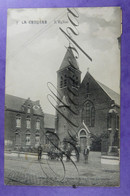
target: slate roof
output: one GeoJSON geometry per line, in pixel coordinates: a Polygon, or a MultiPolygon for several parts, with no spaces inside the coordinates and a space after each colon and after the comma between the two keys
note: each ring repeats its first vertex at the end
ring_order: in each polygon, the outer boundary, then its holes
{"type": "Polygon", "coordinates": [[[102,89],[112,100],[114,100],[116,105],[120,106],[120,95],[105,85],[98,81],[94,79],[92,75],[91,75],[88,71],[83,79],[81,84],[80,87],[80,89],[85,82],[86,82],[87,78],[91,77],[102,89]]]}
{"type": "Polygon", "coordinates": [[[101,83],[97,81],[97,82],[100,86],[106,93],[111,99],[115,101],[115,105],[116,103],[119,107],[120,103],[120,95],[108,87],[101,83]]]}
{"type": "Polygon", "coordinates": [[[76,58],[75,58],[71,48],[69,46],[67,50],[67,51],[61,64],[60,69],[62,69],[67,67],[71,64],[73,68],[74,66],[74,68],[79,70],[79,67],[77,63],[76,58]]]}
{"type": "Polygon", "coordinates": [[[7,94],[5,94],[5,105],[7,109],[11,109],[17,111],[22,111],[22,110],[21,106],[28,100],[32,103],[32,106],[38,106],[38,108],[34,107],[33,107],[34,109],[33,110],[34,114],[40,115],[44,115],[43,114],[40,104],[39,106],[39,99],[38,101],[34,101],[30,100],[31,99],[26,99],[11,95],[7,94]]]}
{"type": "Polygon", "coordinates": [[[46,128],[55,129],[55,115],[50,114],[46,113],[44,113],[44,127],[46,128]]]}

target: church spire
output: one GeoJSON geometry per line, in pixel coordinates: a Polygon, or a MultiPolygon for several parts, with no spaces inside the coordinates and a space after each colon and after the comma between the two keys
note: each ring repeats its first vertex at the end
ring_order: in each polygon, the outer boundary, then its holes
{"type": "Polygon", "coordinates": [[[59,70],[63,69],[69,66],[71,66],[76,69],[79,70],[79,67],[76,59],[74,55],[70,45],[69,46],[67,49],[67,51],[62,62],[59,70]]]}

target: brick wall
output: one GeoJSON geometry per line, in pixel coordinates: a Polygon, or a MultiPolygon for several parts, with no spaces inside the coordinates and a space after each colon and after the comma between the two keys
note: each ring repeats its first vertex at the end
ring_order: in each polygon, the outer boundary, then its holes
{"type": "Polygon", "coordinates": [[[24,147],[26,147],[26,134],[27,130],[30,132],[31,141],[31,145],[30,146],[34,147],[35,145],[36,127],[36,123],[37,117],[40,121],[40,127],[39,134],[40,132],[41,143],[43,143],[44,139],[44,117],[39,115],[31,114],[30,115],[23,112],[12,111],[10,110],[5,110],[5,141],[12,141],[12,146],[14,147],[16,144],[16,132],[20,133],[21,146],[24,147]],[[21,118],[21,127],[19,128],[16,127],[16,115],[19,114],[21,118]],[[27,128],[26,121],[27,116],[30,116],[31,122],[31,128],[29,130],[27,128]]]}

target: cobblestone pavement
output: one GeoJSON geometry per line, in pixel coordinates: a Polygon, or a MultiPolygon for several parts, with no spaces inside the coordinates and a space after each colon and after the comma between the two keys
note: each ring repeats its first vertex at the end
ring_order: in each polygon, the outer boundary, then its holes
{"type": "Polygon", "coordinates": [[[63,164],[59,161],[43,160],[43,158],[40,162],[36,160],[36,158],[32,159],[28,159],[27,157],[23,158],[15,157],[10,157],[6,156],[5,159],[5,184],[8,185],[19,185],[52,186],[106,186],[119,186],[119,166],[106,165],[102,165],[100,162],[100,153],[96,152],[91,152],[89,158],[89,163],[84,165],[83,161],[76,163],[76,166],[70,162],[65,162],[64,160],[63,164]]]}

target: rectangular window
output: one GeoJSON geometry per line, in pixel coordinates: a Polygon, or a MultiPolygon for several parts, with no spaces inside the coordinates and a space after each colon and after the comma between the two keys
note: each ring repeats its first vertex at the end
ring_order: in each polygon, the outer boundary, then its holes
{"type": "Polygon", "coordinates": [[[21,128],[21,117],[16,117],[16,126],[17,128],[21,128]]]}
{"type": "Polygon", "coordinates": [[[10,140],[5,140],[4,144],[5,142],[5,146],[10,146],[14,143],[10,140]]]}
{"type": "Polygon", "coordinates": [[[30,113],[31,111],[29,107],[28,106],[27,113],[30,113]]]}
{"type": "Polygon", "coordinates": [[[15,145],[20,145],[20,137],[19,133],[16,133],[15,137],[16,135],[15,141],[15,145]]]}
{"type": "Polygon", "coordinates": [[[39,130],[40,130],[40,121],[37,121],[36,124],[36,129],[39,130]]]}
{"type": "Polygon", "coordinates": [[[32,128],[31,127],[31,121],[32,120],[28,119],[26,120],[27,128],[28,129],[32,128]]]}
{"type": "Polygon", "coordinates": [[[26,145],[30,145],[31,143],[30,134],[27,134],[26,137],[26,145]]]}
{"type": "Polygon", "coordinates": [[[37,135],[35,137],[35,142],[38,146],[40,143],[40,137],[41,136],[37,135]]]}

